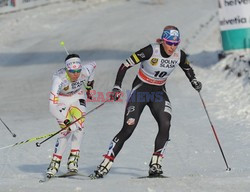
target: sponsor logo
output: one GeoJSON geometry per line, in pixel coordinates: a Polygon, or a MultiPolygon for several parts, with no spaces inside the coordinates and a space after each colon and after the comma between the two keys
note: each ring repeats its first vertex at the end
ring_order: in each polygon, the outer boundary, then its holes
{"type": "Polygon", "coordinates": [[[132,56],[136,62],[137,63],[141,62],[140,61],[140,60],[135,53],[132,55],[132,56]]]}
{"type": "Polygon", "coordinates": [[[115,144],[116,143],[111,142],[109,146],[109,149],[107,150],[111,150],[115,144]]]}
{"type": "Polygon", "coordinates": [[[225,19],[224,17],[224,19],[220,21],[220,25],[222,26],[227,25],[233,25],[242,24],[246,24],[247,22],[247,18],[238,16],[237,17],[230,19],[225,19]]]}
{"type": "Polygon", "coordinates": [[[185,60],[185,64],[190,65],[190,62],[187,60],[185,60]]]}
{"type": "Polygon", "coordinates": [[[67,107],[64,107],[59,110],[61,112],[67,109],[65,108],[67,107]]]}
{"type": "Polygon", "coordinates": [[[116,136],[113,140],[116,144],[119,140],[116,136]]]}
{"type": "Polygon", "coordinates": [[[170,30],[170,36],[174,36],[174,39],[172,40],[176,40],[179,35],[179,32],[176,30],[170,30]]]}
{"type": "Polygon", "coordinates": [[[65,91],[67,91],[69,88],[69,86],[67,86],[62,89],[65,91]]]}
{"type": "Polygon", "coordinates": [[[145,58],[145,54],[143,53],[138,53],[137,55],[141,57],[141,58],[145,58]]]}
{"type": "Polygon", "coordinates": [[[109,146],[109,148],[107,154],[109,156],[115,156],[113,150],[116,144],[119,140],[116,136],[113,140],[113,142],[112,140],[109,146]]]}
{"type": "Polygon", "coordinates": [[[177,63],[177,60],[174,60],[162,59],[160,65],[160,67],[169,68],[174,68],[177,63]]]}
{"type": "MultiPolygon", "coordinates": [[[[224,0],[224,6],[233,6],[242,5],[246,5],[250,4],[250,0],[224,0]]],[[[221,4],[221,2],[218,3],[221,4]]]]}
{"type": "Polygon", "coordinates": [[[130,112],[131,113],[135,111],[135,106],[129,106],[127,109],[128,112],[127,112],[126,116],[128,116],[130,112]]]}
{"type": "Polygon", "coordinates": [[[72,89],[74,89],[78,88],[82,86],[84,81],[79,81],[81,82],[77,81],[75,82],[73,82],[72,85],[72,89]]]}
{"type": "Polygon", "coordinates": [[[135,119],[133,118],[129,118],[126,123],[129,125],[134,125],[135,123],[135,119]]]}
{"type": "Polygon", "coordinates": [[[86,103],[84,99],[79,99],[80,106],[81,105],[86,107],[86,103]]]}
{"type": "Polygon", "coordinates": [[[170,116],[172,111],[171,107],[171,103],[167,101],[165,101],[165,105],[164,112],[166,112],[170,114],[170,116]]]}
{"type": "Polygon", "coordinates": [[[156,66],[158,63],[158,58],[152,58],[150,61],[150,63],[152,66],[156,66]]]}

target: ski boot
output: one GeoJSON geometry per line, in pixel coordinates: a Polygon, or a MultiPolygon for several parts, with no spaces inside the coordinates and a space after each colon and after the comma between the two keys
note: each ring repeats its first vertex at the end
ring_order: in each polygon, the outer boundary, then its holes
{"type": "Polygon", "coordinates": [[[54,155],[48,168],[47,169],[46,176],[49,178],[53,177],[58,171],[58,169],[59,169],[62,157],[60,156],[54,155]]]}
{"type": "Polygon", "coordinates": [[[96,169],[93,174],[92,174],[88,176],[92,179],[97,179],[102,178],[106,175],[107,175],[110,170],[114,160],[114,158],[110,156],[106,155],[104,155],[104,159],[101,164],[97,167],[97,171],[96,169]]]}
{"type": "Polygon", "coordinates": [[[149,165],[149,177],[158,177],[162,175],[163,173],[161,164],[162,162],[163,156],[160,154],[153,154],[151,161],[149,165]]]}
{"type": "Polygon", "coordinates": [[[78,171],[78,161],[80,156],[79,155],[80,151],[78,150],[71,150],[71,152],[68,158],[67,169],[68,167],[68,172],[73,172],[77,173],[78,171]]]}

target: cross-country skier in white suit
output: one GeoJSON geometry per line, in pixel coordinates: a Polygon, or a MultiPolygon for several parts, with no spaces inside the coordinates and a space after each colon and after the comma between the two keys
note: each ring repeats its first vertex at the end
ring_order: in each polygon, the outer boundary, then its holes
{"type": "MultiPolygon", "coordinates": [[[[94,71],[96,67],[96,62],[90,62],[86,64],[82,65],[79,55],[75,54],[69,54],[65,60],[65,68],[59,69],[53,76],[53,80],[52,87],[50,93],[49,104],[49,108],[51,113],[57,120],[60,128],[64,128],[68,125],[73,121],[83,116],[86,111],[86,106],[85,91],[84,86],[87,90],[86,94],[88,99],[92,99],[91,92],[93,88],[94,82],[94,71]]],[[[54,176],[58,171],[63,154],[67,146],[68,141],[71,140],[71,151],[69,155],[67,165],[68,171],[73,172],[78,172],[78,164],[80,149],[80,145],[82,140],[83,134],[84,123],[85,119],[83,118],[77,122],[61,132],[60,133],[57,140],[54,151],[53,156],[46,173],[47,177],[54,176]]]]}

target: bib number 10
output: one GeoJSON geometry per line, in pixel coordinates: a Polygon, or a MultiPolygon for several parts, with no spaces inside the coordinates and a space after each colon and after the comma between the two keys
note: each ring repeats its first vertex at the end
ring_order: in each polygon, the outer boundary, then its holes
{"type": "Polygon", "coordinates": [[[158,77],[162,78],[166,76],[167,74],[167,72],[165,71],[155,71],[155,73],[154,77],[158,77]]]}

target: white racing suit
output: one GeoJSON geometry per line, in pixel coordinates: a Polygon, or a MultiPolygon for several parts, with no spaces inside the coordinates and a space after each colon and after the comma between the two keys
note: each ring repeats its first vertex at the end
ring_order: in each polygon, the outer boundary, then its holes
{"type": "MultiPolygon", "coordinates": [[[[49,104],[49,108],[51,113],[57,120],[61,128],[65,127],[64,121],[68,118],[71,122],[83,116],[86,111],[86,107],[85,96],[83,88],[89,81],[93,81],[94,77],[94,70],[96,66],[96,62],[91,62],[82,66],[81,73],[77,81],[71,82],[65,68],[58,70],[53,76],[53,81],[51,90],[50,95],[49,104]]],[[[68,128],[60,133],[56,143],[54,152],[53,156],[57,156],[60,160],[67,146],[68,141],[71,137],[71,151],[80,151],[80,146],[83,135],[84,122],[85,118],[82,119],[70,126],[70,131],[68,128]]]]}

